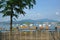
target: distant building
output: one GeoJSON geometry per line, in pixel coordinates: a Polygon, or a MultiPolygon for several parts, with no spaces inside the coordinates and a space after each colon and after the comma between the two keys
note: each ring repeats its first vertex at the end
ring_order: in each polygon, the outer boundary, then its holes
{"type": "Polygon", "coordinates": [[[0,30],[4,30],[4,28],[0,27],[0,30]]]}
{"type": "Polygon", "coordinates": [[[20,24],[19,29],[28,29],[28,26],[26,25],[21,25],[20,24]]]}
{"type": "Polygon", "coordinates": [[[32,24],[29,25],[30,27],[34,25],[32,24]]]}

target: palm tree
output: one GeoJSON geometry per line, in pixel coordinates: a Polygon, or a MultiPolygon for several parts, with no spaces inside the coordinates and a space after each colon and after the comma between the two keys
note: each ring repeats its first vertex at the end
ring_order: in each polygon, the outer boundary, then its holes
{"type": "Polygon", "coordinates": [[[10,16],[10,33],[12,33],[12,19],[15,15],[16,18],[18,18],[18,15],[23,14],[24,16],[25,12],[24,9],[29,9],[33,8],[33,5],[37,3],[36,2],[35,0],[1,0],[0,3],[0,8],[1,10],[0,11],[3,15],[3,17],[8,16],[10,16]]]}

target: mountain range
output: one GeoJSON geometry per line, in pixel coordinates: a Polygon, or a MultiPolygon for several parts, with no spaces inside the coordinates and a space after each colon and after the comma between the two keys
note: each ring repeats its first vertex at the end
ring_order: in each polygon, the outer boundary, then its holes
{"type": "MultiPolygon", "coordinates": [[[[41,19],[35,20],[28,19],[24,20],[18,21],[13,21],[13,23],[14,23],[22,24],[26,22],[32,23],[43,22],[60,22],[60,21],[48,19],[41,19]]],[[[0,23],[4,23],[7,24],[5,23],[9,24],[11,22],[7,21],[5,22],[0,22],[0,23]]]]}

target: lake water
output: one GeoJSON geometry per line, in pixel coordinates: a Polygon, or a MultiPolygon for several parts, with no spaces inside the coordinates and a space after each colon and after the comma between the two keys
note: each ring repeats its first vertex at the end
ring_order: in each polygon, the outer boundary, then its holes
{"type": "MultiPolygon", "coordinates": [[[[0,24],[0,27],[4,28],[8,30],[10,29],[10,24],[0,24]]],[[[16,27],[16,24],[11,25],[14,27],[16,27]]]]}

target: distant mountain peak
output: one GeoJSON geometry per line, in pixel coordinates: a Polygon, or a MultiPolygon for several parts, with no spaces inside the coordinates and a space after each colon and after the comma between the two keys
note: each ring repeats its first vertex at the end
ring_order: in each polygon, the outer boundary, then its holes
{"type": "MultiPolygon", "coordinates": [[[[35,20],[27,19],[23,19],[25,20],[17,21],[13,21],[13,23],[20,23],[18,24],[22,23],[21,24],[25,22],[33,23],[42,22],[60,22],[60,21],[48,19],[39,19],[35,20]]],[[[9,22],[0,22],[3,23],[11,23],[9,22]]]]}

